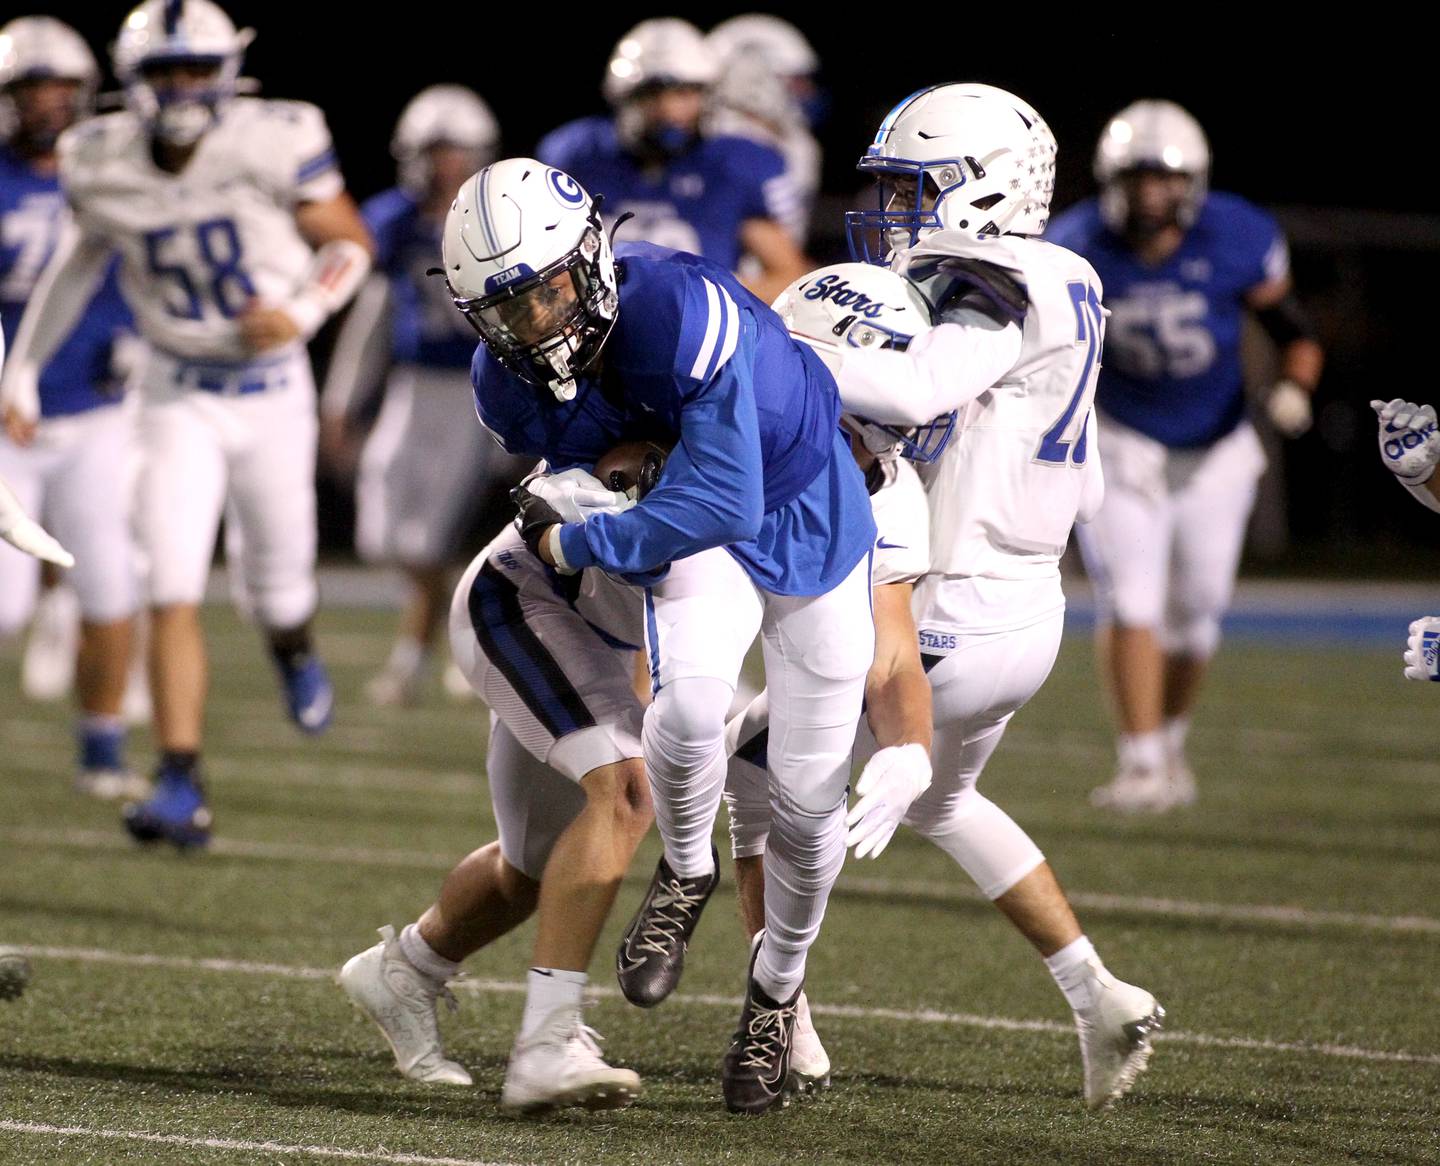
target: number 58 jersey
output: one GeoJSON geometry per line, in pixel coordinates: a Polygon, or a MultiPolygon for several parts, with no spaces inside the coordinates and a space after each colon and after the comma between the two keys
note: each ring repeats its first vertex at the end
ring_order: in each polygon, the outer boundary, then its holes
{"type": "Polygon", "coordinates": [[[184,170],[175,175],[156,167],[143,123],[127,110],[99,117],[68,130],[59,143],[60,181],[82,230],[109,240],[122,254],[121,286],[144,337],[158,348],[181,358],[238,361],[250,359],[235,321],[253,299],[280,307],[299,290],[314,255],[296,227],[295,210],[303,202],[329,200],[344,189],[322,112],[308,103],[239,97],[226,105],[218,121],[200,140],[184,170]]]}
{"type": "Polygon", "coordinates": [[[984,237],[948,229],[931,234],[896,258],[895,269],[917,282],[944,319],[958,297],[977,287],[977,270],[996,269],[1009,280],[1007,299],[1023,313],[1020,355],[1007,374],[960,410],[956,433],[936,464],[925,473],[931,514],[931,569],[934,574],[1028,580],[1055,574],[1078,513],[1087,518],[1098,506],[1103,486],[1091,415],[1104,329],[1100,279],[1088,262],[1074,253],[1040,240],[1016,236],[984,237]]]}

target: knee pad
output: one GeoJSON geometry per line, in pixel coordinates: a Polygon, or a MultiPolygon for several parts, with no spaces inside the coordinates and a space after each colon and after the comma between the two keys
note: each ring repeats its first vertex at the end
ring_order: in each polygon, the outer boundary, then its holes
{"type": "Polygon", "coordinates": [[[905,822],[953,858],[972,879],[985,897],[992,900],[1001,896],[1045,860],[1043,854],[1031,839],[1003,810],[971,787],[948,797],[930,802],[920,799],[912,807],[905,822]]]}
{"type": "Polygon", "coordinates": [[[268,629],[293,629],[307,622],[314,615],[318,602],[318,590],[312,575],[304,579],[280,586],[268,584],[247,584],[247,591],[253,604],[254,612],[260,623],[268,629]]]}
{"type": "Polygon", "coordinates": [[[704,677],[685,677],[673,681],[662,687],[645,713],[644,732],[646,739],[652,742],[666,755],[678,761],[701,760],[724,746],[725,717],[733,695],[731,686],[720,680],[704,677]]]}
{"type": "Polygon", "coordinates": [[[830,810],[817,814],[789,807],[780,807],[773,810],[767,854],[771,857],[766,866],[767,880],[780,872],[781,880],[793,882],[784,889],[794,892],[810,893],[831,885],[843,863],[845,851],[844,801],[830,810]]]}

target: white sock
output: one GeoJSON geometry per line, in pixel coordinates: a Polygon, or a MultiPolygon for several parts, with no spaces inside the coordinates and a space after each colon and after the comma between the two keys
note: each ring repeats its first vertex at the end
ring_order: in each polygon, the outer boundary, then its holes
{"type": "Polygon", "coordinates": [[[528,987],[519,1037],[523,1040],[529,1036],[557,1009],[564,1007],[579,1009],[582,1003],[583,992],[588,980],[587,973],[559,969],[537,968],[531,967],[527,979],[528,987]]]}
{"type": "Polygon", "coordinates": [[[1044,962],[1073,1010],[1078,1010],[1087,1006],[1092,1002],[1091,981],[1093,973],[1091,961],[1099,963],[1093,944],[1083,935],[1049,957],[1045,957],[1044,962]]]}
{"type": "Polygon", "coordinates": [[[394,642],[386,666],[387,671],[405,675],[411,675],[417,672],[424,666],[428,654],[425,646],[419,641],[403,635],[394,642]]]}
{"type": "Polygon", "coordinates": [[[401,950],[408,962],[424,975],[443,983],[455,977],[459,972],[460,966],[458,962],[447,959],[435,952],[422,936],[415,922],[402,929],[398,939],[401,950]]]}
{"type": "Polygon", "coordinates": [[[1162,729],[1143,733],[1121,733],[1117,741],[1117,754],[1122,767],[1154,770],[1164,766],[1166,751],[1166,738],[1162,729]]]}
{"type": "Polygon", "coordinates": [[[1166,753],[1171,760],[1178,761],[1183,760],[1187,738],[1190,727],[1190,719],[1188,715],[1183,715],[1165,719],[1163,730],[1166,742],[1166,753]]]}

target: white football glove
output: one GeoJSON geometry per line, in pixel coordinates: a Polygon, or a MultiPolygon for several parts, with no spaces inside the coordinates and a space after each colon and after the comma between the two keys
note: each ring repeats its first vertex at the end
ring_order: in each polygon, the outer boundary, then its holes
{"type": "Polygon", "coordinates": [[[884,849],[910,806],[931,785],[932,771],[928,750],[918,743],[882,748],[867,763],[855,787],[855,793],[859,799],[847,815],[846,824],[849,828],[845,841],[846,847],[854,846],[855,858],[878,857],[884,849]]]}
{"type": "Polygon", "coordinates": [[[26,514],[6,484],[0,479],[0,537],[21,551],[35,557],[67,568],[74,565],[74,558],[47,532],[26,514]]]}
{"type": "Polygon", "coordinates": [[[637,504],[622,492],[611,491],[597,478],[583,469],[574,468],[556,474],[538,475],[527,480],[524,484],[528,491],[548,503],[566,523],[581,522],[598,513],[621,513],[637,504]]]}
{"type": "Polygon", "coordinates": [[[1407,647],[1403,657],[1405,662],[1404,677],[1411,680],[1440,681],[1440,617],[1431,616],[1415,620],[1409,626],[1409,637],[1407,647]]]}
{"type": "Polygon", "coordinates": [[[1437,416],[1433,405],[1422,406],[1396,398],[1387,403],[1376,400],[1369,402],[1379,418],[1379,443],[1382,461],[1404,484],[1412,486],[1421,485],[1432,476],[1440,459],[1440,434],[1437,430],[1437,416]]]}
{"type": "Polygon", "coordinates": [[[1283,380],[1275,385],[1266,401],[1267,412],[1272,424],[1281,435],[1288,438],[1298,438],[1311,428],[1313,418],[1311,394],[1293,381],[1283,380]]]}

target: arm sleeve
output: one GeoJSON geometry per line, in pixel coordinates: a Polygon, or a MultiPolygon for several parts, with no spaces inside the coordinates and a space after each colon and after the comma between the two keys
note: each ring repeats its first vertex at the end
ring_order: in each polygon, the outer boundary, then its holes
{"type": "Polygon", "coordinates": [[[641,503],[621,514],[600,514],[581,524],[568,524],[560,534],[566,564],[577,569],[594,565],[616,574],[642,574],[700,551],[752,538],[759,532],[764,516],[763,480],[757,415],[749,377],[730,360],[686,400],[681,409],[680,441],[666,463],[660,483],[641,503]]]}
{"type": "Polygon", "coordinates": [[[846,410],[886,424],[919,425],[962,406],[995,385],[1019,360],[1023,336],[1020,326],[1010,321],[1002,325],[979,311],[964,311],[951,323],[943,323],[913,341],[907,350],[838,348],[834,363],[829,360],[846,410]]]}
{"type": "Polygon", "coordinates": [[[32,294],[16,334],[4,380],[0,387],[0,401],[31,421],[39,417],[39,375],[75,327],[105,276],[112,255],[108,242],[86,233],[72,220],[63,228],[55,250],[32,294]]]}
{"type": "Polygon", "coordinates": [[[327,417],[352,418],[373,398],[383,382],[391,348],[391,333],[389,315],[389,281],[382,276],[372,275],[358,295],[336,338],[321,396],[321,413],[327,417]]]}

